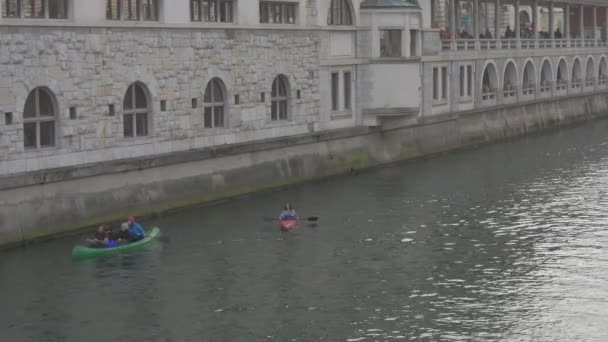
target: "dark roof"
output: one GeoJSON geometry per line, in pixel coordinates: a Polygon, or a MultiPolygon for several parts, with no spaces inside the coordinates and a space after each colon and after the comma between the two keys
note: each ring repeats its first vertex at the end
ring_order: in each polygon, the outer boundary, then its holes
{"type": "Polygon", "coordinates": [[[378,8],[419,8],[417,0],[366,0],[361,3],[360,8],[364,9],[365,8],[369,9],[378,8]]]}

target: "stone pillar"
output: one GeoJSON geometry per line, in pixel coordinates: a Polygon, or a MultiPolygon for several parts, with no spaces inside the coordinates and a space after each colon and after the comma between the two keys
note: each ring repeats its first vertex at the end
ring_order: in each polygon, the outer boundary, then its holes
{"type": "Polygon", "coordinates": [[[594,40],[594,46],[595,44],[595,40],[599,39],[598,38],[596,34],[597,22],[597,7],[595,6],[592,7],[593,23],[593,29],[592,36],[594,40]]]}
{"type": "Polygon", "coordinates": [[[537,0],[533,0],[532,11],[533,34],[533,38],[535,41],[535,47],[538,47],[538,2],[537,0]]]}
{"type": "Polygon", "coordinates": [[[570,35],[570,5],[568,4],[567,3],[565,7],[564,22],[564,26],[563,35],[565,38],[569,40],[571,38],[570,35]]]}
{"type": "Polygon", "coordinates": [[[497,48],[500,49],[501,30],[500,29],[500,19],[502,11],[501,8],[501,0],[495,0],[495,12],[494,25],[495,37],[494,37],[497,41],[497,48]]]}
{"type": "Polygon", "coordinates": [[[606,7],[605,10],[605,17],[604,30],[605,38],[604,36],[605,41],[608,41],[608,7],[606,7]]]}
{"type": "Polygon", "coordinates": [[[515,0],[514,6],[515,14],[515,28],[514,26],[515,33],[515,37],[518,41],[518,49],[519,47],[519,40],[521,36],[521,32],[520,27],[520,24],[521,26],[519,14],[520,8],[520,2],[519,0],[515,0]]]}
{"type": "Polygon", "coordinates": [[[579,27],[580,35],[579,39],[584,40],[584,7],[585,6],[581,5],[579,7],[579,27]]]}
{"type": "Polygon", "coordinates": [[[449,29],[451,36],[451,38],[453,41],[456,37],[456,21],[455,23],[456,17],[456,9],[455,4],[456,0],[449,0],[449,29]]]}
{"type": "Polygon", "coordinates": [[[502,14],[502,10],[500,0],[494,0],[494,34],[496,39],[500,40],[500,17],[502,14]]]}
{"type": "Polygon", "coordinates": [[[480,29],[479,18],[480,20],[479,11],[479,0],[474,0],[474,4],[473,19],[474,23],[473,28],[473,35],[476,40],[479,39],[480,29]]]}
{"type": "Polygon", "coordinates": [[[554,21],[554,2],[550,2],[549,5],[549,29],[550,37],[553,41],[555,39],[554,30],[555,32],[554,21]]]}

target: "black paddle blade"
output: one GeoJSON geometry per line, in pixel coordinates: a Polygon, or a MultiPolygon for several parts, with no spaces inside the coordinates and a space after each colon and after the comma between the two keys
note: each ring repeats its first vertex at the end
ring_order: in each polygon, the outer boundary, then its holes
{"type": "Polygon", "coordinates": [[[307,220],[309,221],[314,221],[312,222],[317,221],[318,221],[318,217],[317,217],[311,216],[313,217],[308,217],[307,220]]]}

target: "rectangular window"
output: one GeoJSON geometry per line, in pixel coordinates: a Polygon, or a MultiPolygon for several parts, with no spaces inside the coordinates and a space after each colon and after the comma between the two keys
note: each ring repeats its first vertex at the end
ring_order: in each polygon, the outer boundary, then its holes
{"type": "Polygon", "coordinates": [[[107,0],[106,5],[106,19],[111,20],[120,20],[121,16],[120,15],[120,0],[107,0]]]}
{"type": "Polygon", "coordinates": [[[351,83],[352,85],[351,76],[351,72],[344,72],[343,76],[344,78],[344,108],[349,110],[350,108],[351,110],[351,83]]]}
{"type": "Polygon", "coordinates": [[[332,101],[332,110],[335,111],[339,110],[339,106],[338,102],[339,96],[339,73],[332,73],[331,76],[332,101]]]}
{"type": "Polygon", "coordinates": [[[12,125],[13,121],[13,116],[12,112],[6,112],[5,115],[5,125],[12,125]]]}
{"type": "Polygon", "coordinates": [[[466,78],[465,71],[465,66],[460,66],[460,71],[459,76],[460,84],[459,89],[460,93],[460,97],[464,97],[465,95],[465,82],[466,78]]]}
{"type": "Polygon", "coordinates": [[[402,57],[402,43],[401,45],[402,31],[400,30],[380,30],[380,57],[402,57]]]}
{"type": "Polygon", "coordinates": [[[157,21],[158,19],[158,10],[156,2],[156,0],[142,0],[143,2],[142,4],[143,20],[150,21],[157,21]]]}
{"type": "Polygon", "coordinates": [[[472,83],[473,85],[472,78],[472,67],[473,66],[469,65],[467,67],[467,96],[472,96],[472,83]]]}
{"type": "Polygon", "coordinates": [[[166,100],[161,100],[160,102],[160,106],[161,112],[165,112],[167,107],[166,106],[166,100]]]}
{"type": "Polygon", "coordinates": [[[287,3],[275,2],[261,1],[259,5],[260,13],[260,23],[285,24],[296,24],[296,3],[287,3]]]}
{"type": "Polygon", "coordinates": [[[417,49],[418,30],[410,30],[410,56],[417,56],[418,54],[416,47],[417,49]]]}
{"type": "Polygon", "coordinates": [[[52,19],[66,19],[68,16],[68,0],[48,0],[49,12],[49,18],[52,19]]]}
{"type": "Polygon", "coordinates": [[[114,116],[115,114],[115,108],[114,104],[110,104],[109,106],[108,104],[108,115],[110,116],[114,116]]]}
{"type": "Polygon", "coordinates": [[[21,16],[20,7],[20,0],[3,0],[2,5],[2,16],[8,18],[17,18],[21,16]]]}
{"type": "Polygon", "coordinates": [[[139,14],[140,0],[121,0],[122,2],[122,7],[121,12],[124,20],[139,20],[140,18],[139,14]]]}
{"type": "Polygon", "coordinates": [[[233,20],[233,2],[231,1],[221,1],[219,7],[220,11],[219,20],[221,22],[232,22],[233,20]]]}
{"type": "Polygon", "coordinates": [[[24,14],[26,18],[44,18],[45,15],[44,2],[43,0],[25,0],[24,14]]]}
{"type": "Polygon", "coordinates": [[[438,83],[439,81],[438,68],[433,68],[433,100],[438,100],[439,96],[438,95],[438,83]]]}
{"type": "Polygon", "coordinates": [[[76,107],[70,107],[69,110],[69,115],[71,120],[75,120],[77,118],[77,114],[76,107]]]}
{"type": "Polygon", "coordinates": [[[192,21],[219,22],[233,22],[233,0],[191,0],[191,17],[192,21]]]}
{"type": "Polygon", "coordinates": [[[191,102],[192,104],[192,108],[194,109],[198,107],[198,103],[196,98],[192,98],[191,102]]]}
{"type": "Polygon", "coordinates": [[[441,97],[442,99],[446,99],[447,97],[447,88],[448,84],[447,73],[447,67],[442,67],[442,92],[441,97]]]}

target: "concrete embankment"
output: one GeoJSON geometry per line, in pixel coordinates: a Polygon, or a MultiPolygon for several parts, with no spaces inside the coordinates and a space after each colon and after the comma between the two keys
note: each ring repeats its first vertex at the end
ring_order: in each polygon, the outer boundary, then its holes
{"type": "Polygon", "coordinates": [[[13,175],[0,178],[0,247],[22,244],[105,222],[123,219],[129,215],[143,216],[185,206],[349,172],[351,171],[524,134],[608,115],[608,99],[602,93],[559,99],[549,99],[521,105],[431,117],[414,118],[406,122],[387,123],[383,128],[369,128],[365,127],[314,133],[299,136],[162,155],[76,167],[13,175]]]}

